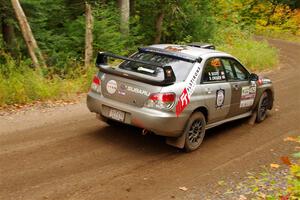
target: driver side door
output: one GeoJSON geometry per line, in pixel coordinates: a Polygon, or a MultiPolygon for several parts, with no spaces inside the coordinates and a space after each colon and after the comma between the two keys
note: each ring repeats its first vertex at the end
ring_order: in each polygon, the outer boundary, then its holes
{"type": "Polygon", "coordinates": [[[232,58],[222,58],[222,64],[223,64],[227,80],[230,84],[231,88],[231,103],[229,111],[227,118],[228,118],[243,114],[250,111],[255,99],[256,91],[256,86],[255,82],[253,82],[249,81],[249,79],[250,73],[236,60],[232,58]]]}

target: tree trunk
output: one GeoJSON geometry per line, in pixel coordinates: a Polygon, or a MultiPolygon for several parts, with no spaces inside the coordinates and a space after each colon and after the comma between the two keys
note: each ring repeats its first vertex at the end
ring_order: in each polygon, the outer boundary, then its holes
{"type": "Polygon", "coordinates": [[[42,65],[42,66],[46,66],[44,59],[40,50],[34,37],[31,29],[24,12],[19,2],[19,0],[11,0],[12,5],[17,19],[19,23],[20,28],[26,44],[28,49],[29,54],[35,67],[38,68],[42,65]]]}
{"type": "Polygon", "coordinates": [[[93,55],[93,19],[91,7],[87,2],[86,4],[86,28],[85,45],[85,68],[87,68],[90,66],[93,55]]]}
{"type": "Polygon", "coordinates": [[[164,14],[165,16],[163,9],[158,15],[156,19],[156,26],[155,24],[156,30],[156,36],[154,42],[156,44],[160,43],[161,39],[162,31],[162,27],[164,18],[164,14]]]}
{"type": "Polygon", "coordinates": [[[130,0],[118,0],[118,5],[121,12],[121,32],[127,36],[128,36],[129,32],[129,27],[130,11],[130,0]]]}
{"type": "Polygon", "coordinates": [[[269,26],[271,23],[271,19],[275,12],[277,7],[276,3],[275,6],[274,4],[271,12],[268,17],[267,21],[266,26],[269,26]]]}
{"type": "Polygon", "coordinates": [[[4,46],[10,54],[14,57],[18,56],[17,55],[17,51],[16,53],[17,47],[15,36],[15,32],[14,27],[12,24],[6,22],[8,21],[4,18],[2,18],[1,23],[1,30],[3,38],[4,46]]]}
{"type": "Polygon", "coordinates": [[[136,4],[136,0],[130,0],[130,16],[134,16],[136,13],[136,8],[135,10],[136,4]]]}

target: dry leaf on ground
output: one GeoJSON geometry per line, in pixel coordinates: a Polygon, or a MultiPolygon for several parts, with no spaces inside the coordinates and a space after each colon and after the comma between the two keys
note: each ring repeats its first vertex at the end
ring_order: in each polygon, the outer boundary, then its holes
{"type": "Polygon", "coordinates": [[[179,187],[179,189],[183,191],[187,191],[189,189],[186,187],[179,187]]]}
{"type": "Polygon", "coordinates": [[[270,165],[271,168],[276,168],[276,169],[280,167],[280,165],[278,164],[273,163],[271,164],[270,165]]]}
{"type": "Polygon", "coordinates": [[[285,143],[286,141],[295,142],[297,141],[297,138],[293,137],[289,137],[291,136],[284,138],[285,143]]]}
{"type": "Polygon", "coordinates": [[[247,200],[247,199],[244,195],[240,195],[239,198],[239,200],[247,200]]]}
{"type": "Polygon", "coordinates": [[[293,164],[291,163],[288,156],[282,156],[281,159],[283,163],[289,166],[293,164]]]}

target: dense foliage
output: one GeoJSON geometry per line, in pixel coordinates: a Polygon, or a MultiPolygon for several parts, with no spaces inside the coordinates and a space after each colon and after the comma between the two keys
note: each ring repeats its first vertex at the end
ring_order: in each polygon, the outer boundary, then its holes
{"type": "MultiPolygon", "coordinates": [[[[285,33],[295,35],[299,35],[300,16],[299,11],[299,1],[293,0],[263,0],[259,1],[253,0],[191,0],[187,1],[175,0],[130,0],[130,8],[128,25],[129,29],[128,33],[121,30],[120,19],[123,11],[119,8],[121,3],[129,0],[88,0],[92,7],[94,20],[93,42],[94,52],[100,51],[108,51],[119,54],[128,55],[136,50],[137,46],[160,43],[210,42],[216,44],[218,48],[230,52],[240,59],[250,68],[254,70],[261,70],[276,65],[276,51],[265,43],[255,42],[252,38],[253,33],[285,33]],[[258,54],[263,51],[263,55],[258,54]]],[[[37,74],[47,82],[61,82],[55,80],[74,80],[86,75],[87,71],[83,66],[85,38],[85,0],[55,0],[49,1],[19,0],[28,19],[34,35],[46,61],[47,67],[37,74]]],[[[11,92],[4,92],[4,81],[9,85],[10,78],[14,79],[15,75],[4,75],[6,70],[17,72],[25,80],[26,75],[25,68],[35,73],[32,68],[27,49],[24,41],[10,1],[6,0],[0,0],[0,22],[1,26],[0,43],[0,92],[2,96],[11,92]]],[[[52,95],[30,95],[31,100],[47,97],[52,95]]],[[[0,104],[16,102],[16,100],[3,101],[0,96],[0,104]]],[[[60,96],[60,92],[56,92],[58,93],[51,96],[60,96]]],[[[21,100],[18,102],[25,102],[28,100],[21,100]]],[[[19,84],[28,84],[26,81],[19,84]]],[[[9,97],[5,99],[15,99],[9,97]]]]}
{"type": "MultiPolygon", "coordinates": [[[[177,43],[195,41],[206,41],[225,43],[232,39],[232,30],[236,33],[256,30],[260,32],[273,31],[278,32],[282,31],[294,34],[299,34],[299,12],[295,9],[298,5],[296,0],[289,1],[269,0],[258,1],[250,0],[243,1],[239,0],[216,0],[212,1],[204,0],[192,0],[188,1],[172,0],[130,1],[130,30],[129,35],[120,33],[120,11],[116,0],[99,1],[91,0],[94,18],[94,46],[96,50],[105,50],[121,54],[128,54],[135,50],[135,46],[150,44],[154,42],[158,33],[156,24],[159,17],[162,13],[161,36],[157,42],[166,43],[177,43]]],[[[80,65],[84,54],[84,45],[85,25],[84,14],[85,0],[61,0],[45,1],[23,0],[21,2],[40,47],[47,61],[47,65],[55,68],[54,73],[65,73],[69,66],[80,65]]],[[[10,53],[19,58],[26,58],[26,48],[22,39],[10,2],[6,0],[0,0],[0,15],[2,27],[2,33],[4,41],[1,45],[6,48],[6,52],[10,53]],[[10,27],[12,30],[7,31],[4,26],[10,27]]]]}

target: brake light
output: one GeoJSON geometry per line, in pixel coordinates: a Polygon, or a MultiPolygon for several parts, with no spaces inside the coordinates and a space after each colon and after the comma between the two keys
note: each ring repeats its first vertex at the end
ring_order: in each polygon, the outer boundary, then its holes
{"type": "Polygon", "coordinates": [[[99,93],[101,92],[101,86],[100,88],[101,81],[98,77],[98,76],[95,75],[92,82],[91,86],[91,90],[92,90],[99,93]]]}
{"type": "Polygon", "coordinates": [[[151,100],[156,101],[169,102],[173,102],[175,99],[175,94],[173,93],[158,93],[154,94],[151,94],[149,98],[151,100]]]}
{"type": "Polygon", "coordinates": [[[100,81],[101,82],[99,78],[96,76],[94,76],[93,81],[94,84],[99,85],[100,85],[100,81]]]}
{"type": "Polygon", "coordinates": [[[146,103],[145,104],[146,108],[147,107],[162,109],[171,109],[174,104],[176,97],[177,96],[173,93],[155,93],[150,95],[146,103]]]}

